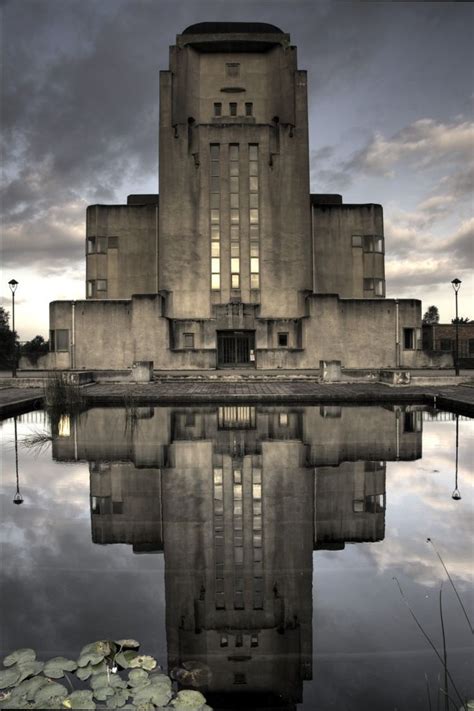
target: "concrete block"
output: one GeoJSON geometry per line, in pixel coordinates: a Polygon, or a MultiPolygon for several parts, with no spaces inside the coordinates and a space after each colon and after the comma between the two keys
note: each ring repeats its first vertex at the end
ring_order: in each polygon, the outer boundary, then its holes
{"type": "Polygon", "coordinates": [[[410,371],[404,370],[380,370],[379,380],[380,382],[391,385],[406,385],[410,384],[411,380],[411,375],[410,371]]]}
{"type": "Polygon", "coordinates": [[[131,377],[134,382],[150,382],[153,378],[153,361],[137,361],[133,363],[131,377]]]}
{"type": "Polygon", "coordinates": [[[341,378],[341,361],[337,360],[325,361],[321,360],[320,364],[321,382],[340,382],[341,378]]]}

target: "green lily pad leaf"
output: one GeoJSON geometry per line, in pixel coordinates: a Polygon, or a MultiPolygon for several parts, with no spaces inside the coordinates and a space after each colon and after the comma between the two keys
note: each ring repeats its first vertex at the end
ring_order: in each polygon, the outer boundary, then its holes
{"type": "Polygon", "coordinates": [[[106,702],[107,707],[113,709],[118,708],[122,708],[126,703],[128,699],[129,695],[128,690],[116,690],[114,696],[109,697],[106,702]]]}
{"type": "Polygon", "coordinates": [[[29,701],[33,701],[38,690],[43,686],[49,683],[49,680],[41,676],[35,676],[19,683],[13,691],[12,697],[19,699],[23,697],[29,701]]]}
{"type": "Polygon", "coordinates": [[[34,661],[28,661],[26,662],[18,663],[17,667],[20,672],[19,678],[17,682],[17,685],[29,677],[38,675],[43,670],[44,666],[44,662],[34,661]]]}
{"type": "Polygon", "coordinates": [[[56,679],[64,676],[64,671],[69,671],[71,672],[77,670],[77,664],[75,661],[67,659],[63,657],[59,656],[47,661],[44,667],[43,672],[47,677],[56,679]]]}
{"type": "Polygon", "coordinates": [[[81,656],[85,654],[97,654],[103,657],[109,656],[111,654],[115,651],[114,647],[115,647],[114,643],[108,640],[101,640],[85,645],[82,649],[80,655],[81,656]]]}
{"type": "Polygon", "coordinates": [[[132,687],[139,687],[150,683],[149,674],[145,670],[140,668],[135,668],[137,669],[132,669],[129,673],[129,682],[132,687]]]}
{"type": "Polygon", "coordinates": [[[36,653],[33,649],[29,648],[23,648],[14,651],[6,657],[3,662],[4,666],[9,667],[13,665],[18,662],[32,661],[36,659],[36,653]]]}
{"type": "Polygon", "coordinates": [[[16,666],[13,668],[4,670],[0,670],[0,689],[4,689],[13,686],[18,680],[20,676],[20,669],[16,666]]]}
{"type": "Polygon", "coordinates": [[[140,647],[140,643],[136,640],[132,639],[121,639],[114,641],[116,645],[123,650],[126,649],[137,649],[140,647]]]}
{"type": "Polygon", "coordinates": [[[76,672],[76,676],[81,680],[84,681],[88,679],[92,676],[105,672],[107,668],[106,662],[103,660],[98,664],[94,665],[88,664],[87,666],[78,668],[76,672]]]}
{"type": "Polygon", "coordinates": [[[166,706],[172,697],[172,692],[167,686],[151,684],[147,686],[134,688],[132,691],[134,704],[141,707],[145,703],[151,703],[159,707],[166,706]]]}
{"type": "Polygon", "coordinates": [[[68,696],[68,691],[63,685],[55,682],[51,682],[39,688],[35,695],[34,701],[38,708],[46,708],[46,703],[56,701],[56,699],[61,699],[61,701],[68,696]]]}
{"type": "Polygon", "coordinates": [[[156,660],[152,657],[148,655],[137,655],[134,659],[129,662],[129,667],[134,668],[141,668],[150,671],[155,668],[157,664],[156,660]]]}
{"type": "Polygon", "coordinates": [[[122,652],[117,653],[115,657],[115,662],[120,665],[124,669],[130,668],[130,662],[138,656],[136,651],[131,650],[127,650],[122,652]]]}
{"type": "Polygon", "coordinates": [[[172,703],[176,710],[177,711],[201,711],[202,707],[206,702],[205,698],[199,691],[193,690],[183,690],[178,693],[172,703]]]}
{"type": "Polygon", "coordinates": [[[127,687],[127,683],[118,676],[109,672],[101,673],[94,676],[91,681],[91,686],[94,690],[104,688],[108,686],[112,688],[124,689],[127,687]]]}
{"type": "Polygon", "coordinates": [[[93,693],[89,690],[79,690],[71,693],[67,698],[63,700],[62,704],[63,708],[70,709],[96,709],[96,705],[93,699],[93,693]]]}
{"type": "Polygon", "coordinates": [[[104,659],[105,655],[97,653],[91,652],[83,653],[79,658],[77,663],[79,667],[84,667],[88,665],[95,665],[99,663],[104,659]]]}
{"type": "Polygon", "coordinates": [[[102,686],[93,690],[93,694],[95,698],[99,701],[105,701],[109,697],[114,695],[115,691],[113,687],[109,686],[102,686]]]}

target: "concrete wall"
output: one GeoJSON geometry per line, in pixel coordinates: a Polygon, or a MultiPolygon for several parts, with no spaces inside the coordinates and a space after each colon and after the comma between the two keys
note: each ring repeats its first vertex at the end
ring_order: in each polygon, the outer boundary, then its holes
{"type": "Polygon", "coordinates": [[[86,254],[86,297],[105,299],[130,298],[133,294],[157,292],[159,287],[158,282],[158,204],[144,204],[142,205],[92,205],[87,208],[86,225],[86,250],[88,240],[95,239],[95,252],[86,254]],[[106,280],[107,292],[97,290],[97,280],[106,280]],[[106,250],[102,253],[98,252],[101,237],[106,239],[106,250]],[[92,281],[92,296],[87,295],[87,281],[92,281]]]}
{"type": "Polygon", "coordinates": [[[374,290],[364,289],[364,279],[374,279],[383,280],[383,292],[380,297],[385,295],[384,253],[367,251],[363,245],[363,236],[379,236],[383,238],[383,211],[380,205],[369,204],[357,205],[318,204],[316,195],[311,202],[314,264],[314,292],[338,294],[342,298],[373,298],[377,296],[374,290]],[[362,246],[352,246],[353,236],[362,236],[362,246]]]}

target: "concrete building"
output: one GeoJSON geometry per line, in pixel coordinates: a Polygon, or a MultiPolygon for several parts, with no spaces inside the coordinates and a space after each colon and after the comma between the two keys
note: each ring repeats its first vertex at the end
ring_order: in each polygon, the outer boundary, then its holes
{"type": "Polygon", "coordinates": [[[152,361],[157,369],[182,369],[227,367],[286,368],[318,368],[320,360],[340,360],[346,368],[411,367],[421,363],[421,301],[385,299],[383,212],[380,204],[345,205],[340,195],[310,194],[307,94],[307,73],[298,68],[296,50],[287,34],[272,25],[247,23],[202,23],[186,28],[170,49],[170,69],[160,72],[159,195],[130,195],[126,205],[91,205],[87,210],[86,239],[86,300],[53,302],[50,307],[51,348],[49,368],[127,369],[136,361],[152,361]]]}
{"type": "Polygon", "coordinates": [[[343,549],[347,543],[383,541],[385,530],[385,481],[387,460],[414,460],[421,456],[422,412],[415,408],[278,407],[245,406],[140,408],[132,416],[121,408],[94,408],[61,425],[53,441],[53,457],[62,460],[89,460],[92,540],[98,544],[128,543],[136,553],[165,553],[166,626],[169,670],[189,660],[199,661],[209,672],[204,694],[214,708],[294,710],[302,700],[304,680],[312,678],[313,551],[343,549]]]}

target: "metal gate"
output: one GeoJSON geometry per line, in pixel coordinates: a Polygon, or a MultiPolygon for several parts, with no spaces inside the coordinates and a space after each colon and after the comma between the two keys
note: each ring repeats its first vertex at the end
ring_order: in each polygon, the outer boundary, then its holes
{"type": "Polygon", "coordinates": [[[255,337],[253,331],[222,331],[217,333],[218,367],[242,367],[255,365],[254,344],[255,337]]]}

